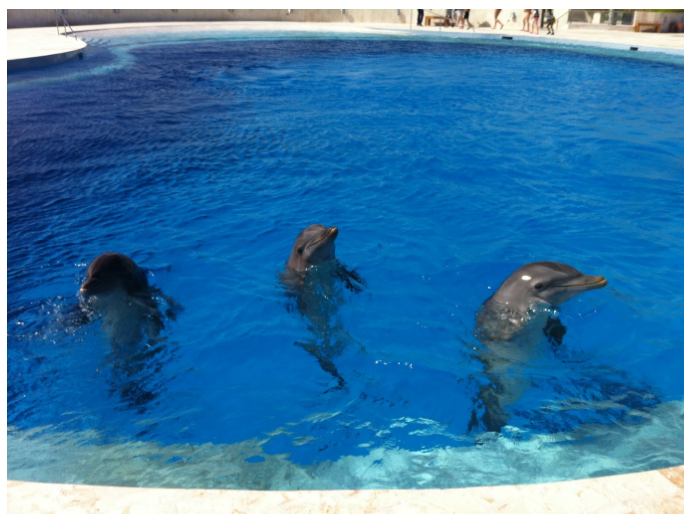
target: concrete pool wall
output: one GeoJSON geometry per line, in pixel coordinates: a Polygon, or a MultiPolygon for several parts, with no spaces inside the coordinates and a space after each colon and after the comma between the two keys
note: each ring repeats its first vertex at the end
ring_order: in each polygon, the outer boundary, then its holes
{"type": "Polygon", "coordinates": [[[8,513],[202,513],[207,514],[224,513],[456,513],[652,513],[675,514],[684,511],[684,468],[677,467],[648,472],[546,484],[423,490],[252,491],[242,490],[157,489],[38,483],[7,481],[8,513]]]}
{"type": "MultiPolygon", "coordinates": [[[[684,505],[683,466],[659,470],[607,477],[544,484],[429,490],[306,491],[263,491],[160,489],[36,483],[17,481],[7,481],[8,513],[65,512],[75,513],[88,512],[205,512],[209,513],[246,512],[359,512],[418,513],[425,512],[532,513],[682,513],[684,505]]],[[[683,34],[602,33],[596,30],[592,35],[578,30],[556,39],[546,38],[549,43],[585,44],[602,47],[635,45],[640,48],[651,48],[683,55],[683,34]]],[[[8,30],[8,67],[12,56],[25,56],[28,47],[33,46],[34,57],[59,55],[75,51],[63,47],[67,41],[69,45],[85,44],[76,39],[57,36],[53,28],[8,30]],[[45,47],[36,50],[35,42],[44,37],[45,47]]],[[[200,24],[216,30],[297,30],[381,33],[403,29],[396,24],[359,25],[258,23],[234,23],[224,24],[200,24]]],[[[108,29],[181,26],[189,24],[127,24],[74,27],[77,32],[108,29]]],[[[465,33],[469,37],[500,37],[510,31],[495,32],[488,29],[480,29],[474,33],[465,33]]],[[[431,32],[452,37],[465,34],[453,29],[422,28],[419,33],[431,32]]],[[[523,37],[514,29],[511,33],[518,39],[537,40],[537,36],[523,37]]]]}

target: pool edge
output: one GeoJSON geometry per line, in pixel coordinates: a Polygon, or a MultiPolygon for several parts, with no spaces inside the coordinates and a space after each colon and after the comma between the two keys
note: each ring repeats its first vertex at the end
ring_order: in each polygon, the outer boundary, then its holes
{"type": "Polygon", "coordinates": [[[628,474],[543,484],[444,489],[389,490],[278,491],[137,488],[7,481],[7,513],[13,513],[212,513],[499,513],[660,513],[665,514],[684,513],[684,465],[664,469],[628,474]]]}
{"type": "Polygon", "coordinates": [[[31,68],[57,64],[74,59],[80,58],[83,56],[82,49],[35,57],[13,59],[7,61],[7,68],[8,72],[27,68],[31,68]]]}
{"type": "MultiPolygon", "coordinates": [[[[302,31],[344,33],[404,33],[416,36],[436,36],[452,39],[458,38],[482,40],[511,40],[517,43],[541,43],[567,47],[576,46],[620,50],[634,50],[643,53],[660,53],[682,57],[684,53],[683,45],[676,47],[665,39],[658,39],[647,33],[616,33],[612,31],[593,31],[592,35],[580,30],[564,29],[557,37],[549,38],[512,29],[498,31],[482,28],[475,28],[471,31],[467,31],[421,27],[410,30],[399,24],[369,23],[344,24],[330,23],[253,21],[219,22],[145,22],[74,26],[75,33],[124,29],[177,28],[235,30],[266,31],[302,31]]],[[[81,40],[57,36],[52,28],[40,27],[39,28],[7,29],[8,55],[8,71],[28,67],[41,66],[67,60],[80,54],[76,50],[83,50],[87,44],[81,40]],[[14,58],[9,59],[9,54],[14,54],[14,58]]]]}
{"type": "Polygon", "coordinates": [[[7,72],[27,68],[39,67],[56,64],[82,57],[87,45],[85,41],[76,37],[66,37],[57,33],[54,28],[41,27],[30,29],[7,29],[7,72]]]}

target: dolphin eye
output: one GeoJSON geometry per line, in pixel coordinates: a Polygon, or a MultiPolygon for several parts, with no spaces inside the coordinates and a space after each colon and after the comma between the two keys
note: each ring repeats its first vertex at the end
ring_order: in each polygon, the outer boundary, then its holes
{"type": "Polygon", "coordinates": [[[544,287],[543,283],[537,283],[536,285],[535,283],[534,289],[539,290],[540,290],[544,287]]]}
{"type": "Polygon", "coordinates": [[[298,254],[301,255],[302,255],[304,250],[303,247],[301,249],[300,247],[297,251],[298,254]]]}

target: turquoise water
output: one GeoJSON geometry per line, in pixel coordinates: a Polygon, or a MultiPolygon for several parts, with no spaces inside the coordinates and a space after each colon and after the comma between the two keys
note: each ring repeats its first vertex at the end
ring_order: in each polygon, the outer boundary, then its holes
{"type": "Polygon", "coordinates": [[[469,41],[439,41],[399,37],[328,37],[317,34],[272,38],[259,34],[93,34],[85,60],[8,75],[8,477],[27,480],[141,486],[295,489],[452,487],[552,481],[665,467],[683,463],[683,59],[469,41]],[[515,268],[537,259],[558,261],[609,280],[609,286],[569,301],[557,311],[567,330],[562,346],[553,347],[540,336],[511,372],[515,384],[527,387],[509,409],[509,424],[496,434],[481,425],[480,388],[488,383],[473,330],[479,307],[515,268]],[[108,249],[127,254],[148,272],[149,281],[184,307],[155,342],[115,346],[99,321],[79,325],[71,319],[88,262],[108,249]],[[337,258],[366,282],[359,294],[334,281],[329,298],[311,302],[311,311],[299,311],[278,281],[297,234],[312,222],[338,227],[337,258]],[[318,362],[318,355],[334,364],[343,384],[318,362]]]}

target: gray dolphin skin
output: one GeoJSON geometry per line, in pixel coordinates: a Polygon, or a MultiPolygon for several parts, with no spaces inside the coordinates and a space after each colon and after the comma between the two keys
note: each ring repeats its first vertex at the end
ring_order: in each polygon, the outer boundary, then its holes
{"type": "Polygon", "coordinates": [[[156,340],[160,332],[164,328],[163,316],[153,295],[159,295],[171,305],[167,313],[168,317],[175,319],[174,311],[182,308],[177,303],[157,289],[150,286],[145,272],[130,258],[120,253],[106,252],[96,257],[88,267],[85,280],[79,289],[82,297],[82,310],[88,316],[99,314],[103,316],[103,327],[110,338],[111,344],[119,346],[130,346],[140,342],[146,334],[149,340],[156,340]]]}
{"type": "MultiPolygon", "coordinates": [[[[338,227],[326,227],[320,224],[314,224],[305,228],[297,237],[292,248],[290,256],[286,264],[286,271],[281,274],[281,281],[285,286],[294,290],[299,290],[306,281],[305,273],[317,266],[330,267],[330,276],[341,280],[350,291],[358,293],[365,284],[362,278],[354,271],[347,268],[338,261],[335,255],[335,241],[339,233],[338,227]]],[[[327,272],[322,274],[327,278],[327,272]]]]}
{"type": "Polygon", "coordinates": [[[604,277],[585,275],[571,266],[561,263],[544,261],[530,263],[519,268],[506,279],[491,298],[494,302],[506,304],[523,312],[533,303],[545,303],[553,306],[557,306],[583,292],[605,287],[608,283],[604,277]]]}
{"type": "Polygon", "coordinates": [[[81,293],[88,296],[110,294],[121,289],[131,295],[144,292],[150,288],[145,273],[132,259],[122,254],[113,252],[105,252],[96,257],[89,265],[86,274],[86,278],[80,289],[81,293]]]}
{"type": "MultiPolygon", "coordinates": [[[[526,264],[515,271],[504,281],[492,297],[486,300],[476,317],[476,334],[483,347],[477,349],[477,357],[484,367],[484,372],[490,383],[480,387],[478,397],[484,409],[482,420],[488,432],[499,432],[507,425],[510,417],[505,408],[517,402],[530,386],[530,381],[524,371],[538,353],[538,344],[542,343],[543,333],[554,347],[559,346],[566,331],[560,320],[552,317],[552,309],[581,293],[605,287],[608,281],[603,277],[586,275],[568,265],[556,262],[545,261],[526,264]]],[[[477,424],[477,417],[474,409],[469,430],[477,424]]]]}
{"type": "Polygon", "coordinates": [[[477,317],[477,323],[483,339],[508,339],[528,321],[531,313],[539,307],[556,307],[581,293],[605,287],[608,283],[604,277],[586,275],[566,264],[548,261],[528,263],[517,269],[503,282],[495,293],[483,305],[477,317]]]}
{"type": "Polygon", "coordinates": [[[130,258],[120,253],[105,252],[94,259],[88,267],[85,280],[80,288],[81,300],[79,307],[85,323],[100,317],[102,327],[112,346],[108,354],[114,376],[110,382],[119,393],[125,403],[134,407],[142,407],[155,398],[153,373],[161,369],[167,353],[164,353],[164,338],[160,338],[164,317],[153,295],[158,295],[170,304],[170,308],[166,312],[167,318],[176,319],[175,311],[183,308],[158,289],[149,285],[145,271],[130,258]]]}
{"type": "Polygon", "coordinates": [[[338,235],[338,229],[335,227],[328,228],[320,224],[315,224],[307,227],[298,235],[292,249],[291,254],[287,262],[287,268],[298,272],[303,272],[312,267],[335,259],[335,240],[338,235]]]}

